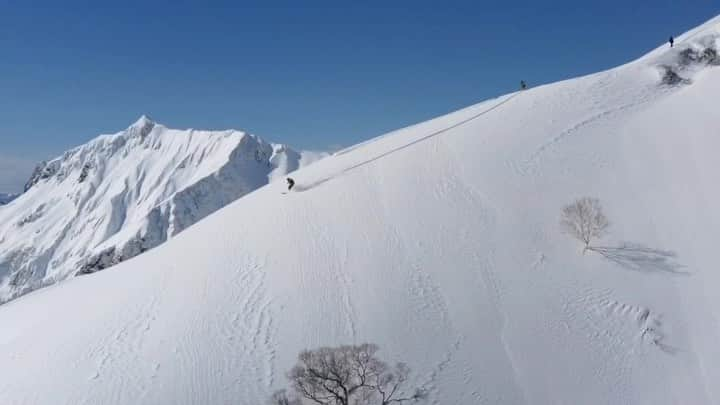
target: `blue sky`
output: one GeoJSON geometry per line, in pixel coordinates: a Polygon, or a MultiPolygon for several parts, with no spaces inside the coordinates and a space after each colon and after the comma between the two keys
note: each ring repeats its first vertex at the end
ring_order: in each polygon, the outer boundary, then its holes
{"type": "Polygon", "coordinates": [[[0,190],[17,189],[34,162],[58,154],[99,134],[120,131],[144,113],[172,128],[244,129],[271,140],[303,148],[323,149],[339,145],[347,145],[516,89],[521,78],[534,85],[590,73],[626,62],[663,43],[670,34],[679,34],[720,13],[713,0],[580,2],[574,1],[536,2],[432,1],[354,2],[332,1],[218,2],[162,1],[134,2],[16,1],[0,0],[0,190]]]}

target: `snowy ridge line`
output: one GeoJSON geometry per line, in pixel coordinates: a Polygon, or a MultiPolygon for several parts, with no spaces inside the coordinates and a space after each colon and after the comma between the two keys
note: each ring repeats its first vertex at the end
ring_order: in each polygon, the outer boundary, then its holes
{"type": "Polygon", "coordinates": [[[433,132],[415,140],[401,146],[394,148],[368,160],[356,164],[346,168],[340,172],[332,176],[328,177],[322,179],[306,185],[299,185],[295,187],[295,190],[301,192],[306,191],[330,180],[335,177],[376,161],[394,153],[439,135],[468,123],[494,110],[515,98],[521,93],[517,92],[506,98],[506,99],[483,111],[442,129],[433,132]]]}
{"type": "Polygon", "coordinates": [[[456,128],[476,119],[492,111],[513,99],[521,93],[515,93],[504,100],[491,107],[490,108],[445,128],[438,130],[411,142],[402,146],[390,150],[376,157],[345,169],[343,172],[349,171],[366,164],[373,162],[398,151],[406,148],[456,128]]]}
{"type": "MultiPolygon", "coordinates": [[[[352,151],[374,143],[377,141],[384,139],[401,131],[406,131],[419,126],[424,123],[418,123],[385,134],[346,148],[332,154],[332,156],[338,156],[346,154],[352,151]]],[[[490,108],[472,116],[462,121],[442,130],[439,130],[427,136],[429,137],[436,135],[464,124],[498,107],[521,93],[517,92],[490,108]]],[[[424,139],[419,139],[418,142],[422,140],[424,139]]],[[[406,145],[410,146],[411,144],[406,145]]]]}
{"type": "MultiPolygon", "coordinates": [[[[366,146],[380,140],[385,138],[390,135],[396,132],[400,131],[401,130],[395,131],[390,133],[373,138],[343,149],[332,154],[332,156],[340,156],[348,153],[355,150],[366,146]]],[[[415,124],[410,126],[402,129],[411,128],[420,124],[415,124]]]]}
{"type": "MultiPolygon", "coordinates": [[[[684,42],[694,38],[700,34],[704,34],[707,32],[707,28],[705,26],[701,26],[696,28],[689,33],[689,36],[688,33],[687,33],[683,35],[679,38],[678,39],[684,42]]],[[[708,22],[708,25],[716,24],[716,25],[720,26],[720,18],[716,17],[716,18],[708,22]]]]}

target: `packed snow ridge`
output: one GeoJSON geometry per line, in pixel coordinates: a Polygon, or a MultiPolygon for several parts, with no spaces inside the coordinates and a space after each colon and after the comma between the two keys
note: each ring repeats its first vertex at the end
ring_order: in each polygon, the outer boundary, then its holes
{"type": "Polygon", "coordinates": [[[25,187],[25,191],[15,202],[0,209],[0,304],[29,291],[81,274],[101,270],[128,259],[157,246],[211,213],[276,178],[294,170],[321,156],[315,153],[300,153],[284,145],[268,143],[253,135],[233,130],[223,131],[175,130],[164,127],[144,116],[124,131],[111,135],[103,135],[52,160],[38,165],[25,187]]]}
{"type": "MultiPolygon", "coordinates": [[[[273,181],[216,212],[155,249],[103,271],[46,288],[0,306],[0,402],[15,405],[97,404],[263,404],[275,390],[288,386],[285,376],[302,350],[367,342],[378,344],[383,360],[407,362],[411,372],[405,385],[424,389],[428,404],[584,404],[720,404],[720,309],[717,234],[720,224],[718,176],[720,68],[705,55],[683,63],[685,50],[718,49],[720,16],[631,63],[591,75],[516,92],[357,145],[295,172],[296,187],[285,195],[284,181],[273,181]],[[611,225],[590,247],[565,233],[559,224],[564,207],[579,199],[600,207],[611,225]],[[666,82],[664,65],[672,68],[683,80],[666,82]]],[[[155,239],[148,225],[161,222],[174,234],[178,212],[197,209],[193,202],[221,197],[205,188],[181,198],[170,192],[220,169],[195,164],[203,154],[227,163],[230,149],[244,151],[236,164],[257,176],[256,183],[266,183],[274,168],[254,158],[262,143],[251,137],[223,146],[224,134],[191,148],[190,157],[178,152],[199,135],[185,132],[169,138],[165,129],[140,125],[121,137],[105,137],[42,169],[29,192],[0,211],[14,222],[1,248],[25,239],[25,250],[44,241],[45,228],[57,233],[65,229],[64,216],[83,212],[44,266],[90,247],[100,253],[123,234],[122,241],[155,239]],[[118,156],[128,148],[127,164],[93,160],[82,183],[85,160],[79,157],[96,149],[116,150],[102,156],[118,156]],[[101,194],[102,216],[90,209],[101,194]],[[176,173],[170,182],[160,173],[176,173]],[[22,215],[6,215],[22,207],[22,215]]],[[[13,250],[20,260],[43,255],[13,250]]]]}

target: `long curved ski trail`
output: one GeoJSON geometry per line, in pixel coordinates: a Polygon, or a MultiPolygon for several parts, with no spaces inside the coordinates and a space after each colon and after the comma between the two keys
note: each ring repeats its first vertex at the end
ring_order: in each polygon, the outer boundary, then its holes
{"type": "Polygon", "coordinates": [[[468,123],[494,110],[507,103],[522,93],[516,92],[489,108],[462,120],[454,124],[431,133],[401,146],[392,149],[372,158],[353,165],[344,169],[338,173],[332,176],[326,177],[320,180],[300,185],[296,185],[294,189],[298,192],[303,192],[311,189],[336,177],[381,159],[387,156],[437,136],[468,123]]]}

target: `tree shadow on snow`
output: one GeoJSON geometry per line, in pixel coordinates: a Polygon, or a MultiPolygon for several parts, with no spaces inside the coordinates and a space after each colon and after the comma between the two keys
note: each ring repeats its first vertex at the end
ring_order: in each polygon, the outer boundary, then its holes
{"type": "Polygon", "coordinates": [[[598,253],[605,259],[626,269],[643,272],[662,272],[680,275],[688,275],[691,273],[681,270],[685,267],[676,261],[676,252],[651,248],[635,243],[624,243],[618,247],[589,247],[588,250],[598,253]]]}

